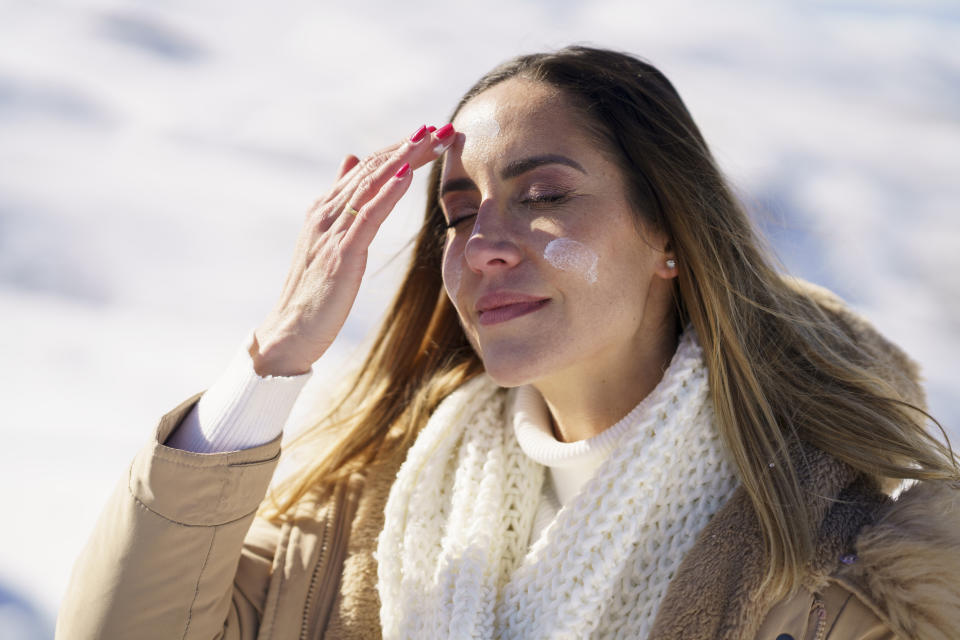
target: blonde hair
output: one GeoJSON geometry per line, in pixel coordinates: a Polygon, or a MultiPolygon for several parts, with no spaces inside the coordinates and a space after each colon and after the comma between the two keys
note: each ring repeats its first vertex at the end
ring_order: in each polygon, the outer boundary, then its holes
{"type": "MultiPolygon", "coordinates": [[[[677,327],[692,323],[704,349],[717,426],[753,506],[764,539],[768,562],[765,588],[783,595],[798,584],[806,562],[812,557],[816,528],[804,506],[807,500],[798,478],[798,461],[788,453],[800,441],[827,452],[883,487],[897,478],[958,480],[958,468],[951,448],[927,433],[923,394],[917,384],[915,367],[902,353],[824,294],[818,301],[779,273],[741,205],[730,191],[695,123],[671,83],[655,67],[627,54],[575,46],[553,53],[518,57],[491,71],[464,96],[456,110],[482,91],[513,76],[549,84],[562,90],[582,113],[584,122],[621,170],[641,225],[666,232],[680,268],[675,287],[677,327]]],[[[279,488],[269,513],[281,516],[308,493],[327,488],[365,466],[405,451],[443,397],[484,369],[461,330],[456,313],[443,290],[440,267],[445,230],[438,202],[439,165],[430,174],[425,220],[417,238],[409,269],[372,347],[351,386],[322,421],[306,432],[296,444],[307,447],[323,434],[334,434],[334,444],[279,488]]]]}

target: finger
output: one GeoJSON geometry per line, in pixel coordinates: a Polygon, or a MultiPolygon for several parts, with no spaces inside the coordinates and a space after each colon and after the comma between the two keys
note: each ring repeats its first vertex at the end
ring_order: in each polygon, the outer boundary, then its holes
{"type": "Polygon", "coordinates": [[[337,174],[337,180],[339,180],[345,176],[350,170],[360,163],[359,157],[349,153],[342,161],[337,174]]]}
{"type": "Polygon", "coordinates": [[[438,157],[444,153],[454,142],[456,137],[456,132],[451,122],[438,129],[430,133],[434,143],[432,149],[434,156],[438,157]]]}
{"type": "Polygon", "coordinates": [[[413,169],[409,163],[405,163],[398,171],[385,182],[374,197],[370,199],[353,219],[352,223],[346,232],[343,241],[345,245],[365,249],[369,247],[381,225],[400,199],[406,192],[412,182],[413,169]]]}
{"type": "Polygon", "coordinates": [[[362,175],[382,165],[403,143],[399,141],[361,160],[351,154],[345,157],[340,166],[337,180],[330,192],[315,202],[307,216],[319,212],[318,231],[326,231],[340,216],[344,210],[349,197],[356,189],[362,175]]]}
{"type": "MultiPolygon", "coordinates": [[[[346,187],[343,191],[357,191],[359,185],[365,178],[374,176],[382,166],[388,165],[382,175],[386,180],[405,163],[409,163],[414,170],[436,159],[453,144],[456,133],[451,123],[440,128],[421,126],[406,139],[382,150],[362,162],[355,173],[353,182],[346,187]]],[[[383,182],[371,185],[374,192],[383,182]]],[[[366,200],[362,196],[357,204],[362,205],[366,200]]],[[[374,194],[369,193],[367,199],[374,194]]]]}
{"type": "Polygon", "coordinates": [[[371,154],[354,164],[346,173],[339,177],[330,195],[334,197],[345,191],[352,191],[355,187],[355,185],[360,176],[373,171],[386,162],[402,147],[405,141],[400,141],[371,154]]]}
{"type": "Polygon", "coordinates": [[[433,132],[429,131],[427,127],[421,127],[386,159],[372,171],[361,170],[356,173],[355,178],[338,196],[339,211],[360,211],[379,191],[404,164],[408,164],[414,170],[436,159],[453,143],[456,134],[452,126],[448,124],[433,132]]]}
{"type": "Polygon", "coordinates": [[[398,150],[394,160],[397,171],[403,163],[409,163],[411,168],[415,170],[436,159],[452,145],[456,137],[456,132],[452,124],[448,124],[438,129],[434,127],[423,127],[411,137],[409,144],[398,150]],[[422,135],[419,139],[414,140],[418,133],[422,135]]]}

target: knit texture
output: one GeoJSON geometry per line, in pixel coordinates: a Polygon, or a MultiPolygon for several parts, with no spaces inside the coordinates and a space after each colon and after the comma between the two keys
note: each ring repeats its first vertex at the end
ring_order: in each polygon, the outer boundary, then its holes
{"type": "Polygon", "coordinates": [[[384,638],[529,638],[646,637],[667,587],[699,532],[735,489],[735,476],[715,430],[701,350],[692,329],[687,329],[661,382],[642,403],[634,424],[598,472],[560,512],[531,548],[526,547],[544,475],[543,467],[522,452],[505,413],[504,392],[485,375],[470,381],[442,402],[414,443],[391,491],[378,547],[381,618],[384,638]]]}
{"type": "Polygon", "coordinates": [[[635,424],[638,414],[646,405],[642,402],[614,425],[589,438],[573,442],[563,442],[556,439],[553,431],[551,415],[545,401],[539,391],[530,384],[511,390],[508,394],[507,410],[511,417],[516,438],[521,448],[527,456],[547,468],[530,537],[531,545],[536,541],[564,505],[568,504],[580,490],[596,473],[616,447],[619,441],[635,424]]]}
{"type": "Polygon", "coordinates": [[[511,391],[512,401],[508,406],[512,419],[515,436],[525,454],[536,462],[546,467],[560,503],[565,505],[595,473],[616,448],[625,433],[631,430],[639,417],[639,413],[645,410],[646,404],[642,402],[619,421],[598,434],[586,439],[573,442],[558,441],[553,433],[551,416],[542,395],[531,384],[511,391]]]}
{"type": "Polygon", "coordinates": [[[312,371],[296,376],[260,376],[256,373],[249,350],[254,341],[254,331],[251,330],[223,373],[205,393],[165,444],[170,447],[197,453],[218,453],[248,449],[270,442],[280,434],[301,391],[312,375],[312,371]]]}

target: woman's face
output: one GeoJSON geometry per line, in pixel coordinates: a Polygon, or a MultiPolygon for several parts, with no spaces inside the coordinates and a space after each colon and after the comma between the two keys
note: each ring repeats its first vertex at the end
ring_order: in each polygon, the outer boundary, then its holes
{"type": "Polygon", "coordinates": [[[669,279],[677,272],[666,268],[665,238],[637,228],[619,169],[603,154],[587,132],[581,115],[552,86],[513,78],[479,94],[460,111],[453,123],[459,135],[445,157],[441,180],[441,203],[448,224],[443,261],[443,282],[465,332],[493,379],[503,386],[514,386],[564,376],[615,374],[660,334],[670,307],[661,299],[670,295],[669,279]]]}

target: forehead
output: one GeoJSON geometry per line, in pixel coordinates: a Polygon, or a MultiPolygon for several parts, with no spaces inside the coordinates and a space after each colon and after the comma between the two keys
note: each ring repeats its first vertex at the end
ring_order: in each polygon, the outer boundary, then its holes
{"type": "Polygon", "coordinates": [[[459,112],[452,123],[461,135],[447,156],[444,171],[478,168],[478,164],[492,165],[539,153],[565,153],[589,142],[582,115],[559,89],[546,84],[525,79],[515,78],[500,83],[482,92],[468,102],[459,112]]]}
{"type": "Polygon", "coordinates": [[[480,93],[463,106],[454,120],[458,130],[465,132],[479,122],[491,118],[513,126],[534,122],[541,122],[554,119],[565,114],[567,106],[565,98],[559,89],[543,83],[521,78],[510,78],[480,93]]]}

